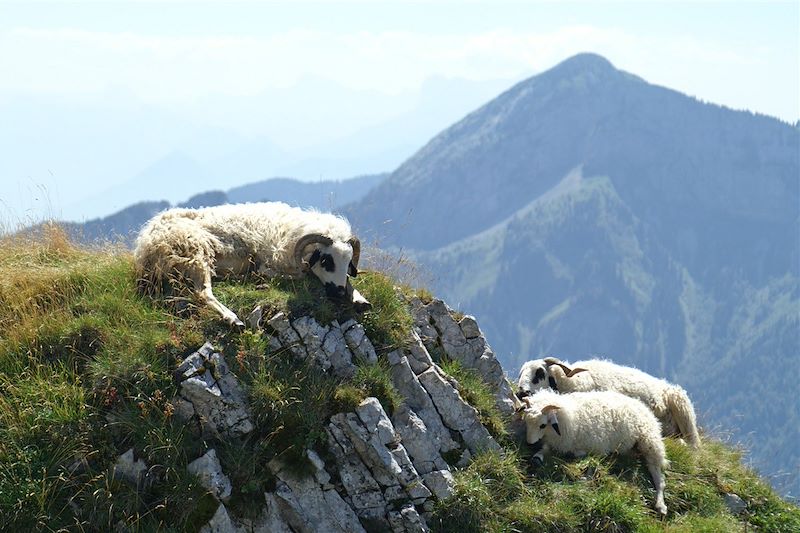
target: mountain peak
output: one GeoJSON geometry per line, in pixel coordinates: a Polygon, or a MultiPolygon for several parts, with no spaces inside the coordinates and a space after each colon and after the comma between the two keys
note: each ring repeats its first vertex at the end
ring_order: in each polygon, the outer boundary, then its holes
{"type": "Polygon", "coordinates": [[[577,76],[609,76],[619,73],[612,63],[604,57],[594,53],[584,52],[573,56],[561,62],[543,73],[542,76],[564,78],[573,78],[577,76]]]}
{"type": "Polygon", "coordinates": [[[615,70],[615,68],[609,60],[598,54],[591,52],[583,52],[572,56],[559,63],[555,68],[570,66],[573,68],[590,69],[599,69],[597,68],[615,70]]]}

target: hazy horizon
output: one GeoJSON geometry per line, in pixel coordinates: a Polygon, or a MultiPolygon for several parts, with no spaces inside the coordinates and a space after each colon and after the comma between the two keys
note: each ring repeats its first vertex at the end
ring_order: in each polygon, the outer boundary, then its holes
{"type": "Polygon", "coordinates": [[[279,175],[304,180],[339,179],[367,173],[391,171],[438,132],[520,80],[541,72],[578,52],[598,52],[621,69],[705,101],[772,116],[792,124],[800,118],[800,54],[797,25],[800,8],[793,3],[713,4],[622,3],[555,4],[427,2],[423,5],[389,3],[201,3],[176,1],[87,3],[5,2],[0,7],[0,84],[0,140],[5,148],[0,163],[0,225],[13,226],[49,217],[80,221],[106,215],[139,200],[181,200],[209,188],[223,189],[279,175]]]}

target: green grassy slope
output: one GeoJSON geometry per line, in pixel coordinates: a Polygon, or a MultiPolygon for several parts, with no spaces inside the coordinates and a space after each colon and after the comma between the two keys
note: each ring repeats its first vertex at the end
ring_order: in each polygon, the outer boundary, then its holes
{"type": "MultiPolygon", "coordinates": [[[[390,413],[402,400],[391,385],[385,365],[361,366],[353,380],[345,382],[283,353],[270,351],[262,333],[228,331],[209,311],[173,302],[155,302],[137,295],[131,257],[120,249],[86,250],[73,247],[57,229],[48,229],[39,241],[0,240],[0,531],[106,531],[124,525],[132,531],[195,531],[211,517],[217,504],[186,471],[187,463],[201,454],[206,444],[185,426],[174,421],[171,399],[178,393],[171,374],[180,360],[208,340],[221,347],[249,396],[257,429],[241,440],[215,444],[223,467],[235,487],[229,509],[239,516],[254,512],[274,483],[265,464],[278,455],[291,460],[303,472],[303,449],[324,444],[323,426],[333,413],[351,409],[367,396],[376,396],[390,413]],[[151,484],[139,490],[111,476],[109,468],[120,454],[132,447],[143,457],[153,473],[151,484]]],[[[564,460],[552,459],[539,471],[527,471],[524,449],[505,437],[506,456],[482,455],[469,467],[456,473],[457,485],[454,501],[443,502],[433,515],[432,527],[439,530],[494,531],[716,531],[756,526],[765,531],[800,531],[800,512],[741,465],[737,452],[709,441],[698,456],[673,442],[668,445],[672,467],[668,473],[667,500],[671,515],[661,524],[649,509],[653,491],[644,472],[632,458],[564,460]],[[727,512],[721,498],[724,491],[737,492],[748,504],[748,511],[737,519],[727,512]]],[[[322,323],[349,318],[349,310],[328,304],[315,281],[250,280],[218,284],[214,292],[242,317],[257,303],[296,315],[312,314],[322,323]]],[[[401,293],[387,276],[369,272],[356,280],[358,288],[375,306],[360,319],[381,356],[402,343],[412,323],[401,293]]],[[[480,377],[445,361],[442,365],[457,378],[463,395],[480,410],[482,420],[499,436],[503,432],[480,377]]]]}

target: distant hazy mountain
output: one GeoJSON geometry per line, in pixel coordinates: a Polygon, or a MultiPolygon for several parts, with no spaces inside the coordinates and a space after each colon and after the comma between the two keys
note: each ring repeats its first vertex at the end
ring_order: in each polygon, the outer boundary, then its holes
{"type": "Polygon", "coordinates": [[[90,243],[110,241],[131,244],[137,232],[144,222],[159,212],[170,207],[170,203],[162,200],[157,202],[141,202],[130,206],[110,216],[91,220],[84,223],[67,222],[61,223],[74,240],[85,243],[90,243]]]}
{"type": "Polygon", "coordinates": [[[704,425],[746,442],[756,435],[752,457],[765,474],[791,473],[773,481],[785,491],[800,494],[799,402],[794,391],[800,381],[800,171],[798,129],[775,119],[704,103],[618,70],[602,57],[583,53],[517,85],[442,132],[347,212],[359,231],[414,255],[433,272],[436,290],[480,320],[506,368],[517,368],[525,359],[550,354],[572,359],[601,354],[681,382],[695,398],[704,425]]]}
{"type": "Polygon", "coordinates": [[[433,135],[508,85],[508,81],[428,80],[418,89],[360,91],[325,79],[303,78],[293,85],[235,97],[209,93],[204,99],[161,106],[142,102],[132,93],[113,89],[90,95],[1,95],[0,104],[0,145],[5,149],[0,160],[0,226],[16,227],[18,222],[56,215],[66,220],[83,221],[110,214],[136,202],[166,199],[174,203],[202,190],[225,189],[272,176],[292,176],[302,180],[335,180],[394,169],[433,135]],[[137,185],[142,179],[161,173],[162,193],[137,185]],[[168,189],[178,188],[174,196],[168,189]]]}
{"type": "Polygon", "coordinates": [[[283,201],[290,204],[305,207],[313,207],[323,210],[331,210],[360,199],[372,188],[389,175],[387,174],[374,174],[338,181],[306,182],[288,178],[273,178],[234,188],[228,191],[228,196],[231,202],[236,203],[251,201],[283,201]]]}
{"type": "MultiPolygon", "coordinates": [[[[197,194],[175,206],[197,208],[233,203],[268,201],[281,201],[301,207],[311,207],[326,211],[334,210],[345,204],[360,199],[374,186],[388,174],[378,174],[337,181],[325,181],[310,183],[287,178],[274,178],[235,188],[227,192],[219,191],[210,191],[197,194]]],[[[131,245],[138,231],[147,220],[159,212],[173,206],[170,202],[163,200],[154,202],[141,202],[127,207],[112,215],[91,220],[84,223],[64,222],[64,226],[73,237],[79,241],[88,243],[107,240],[118,241],[131,245]]]]}

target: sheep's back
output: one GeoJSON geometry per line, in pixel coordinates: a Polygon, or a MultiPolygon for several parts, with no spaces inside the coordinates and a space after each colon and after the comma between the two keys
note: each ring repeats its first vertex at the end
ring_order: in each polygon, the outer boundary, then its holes
{"type": "Polygon", "coordinates": [[[668,412],[663,398],[664,391],[671,386],[668,382],[650,375],[635,368],[616,364],[609,361],[597,360],[575,362],[572,366],[588,369],[588,372],[579,373],[571,378],[564,378],[570,391],[614,391],[639,400],[644,403],[659,417],[665,416],[668,412]]]}
{"type": "Polygon", "coordinates": [[[658,421],[649,409],[638,400],[613,391],[601,391],[599,392],[581,392],[561,395],[562,409],[557,413],[562,437],[553,436],[551,442],[552,446],[562,452],[582,451],[603,454],[628,451],[645,435],[660,435],[660,427],[658,421]]]}

